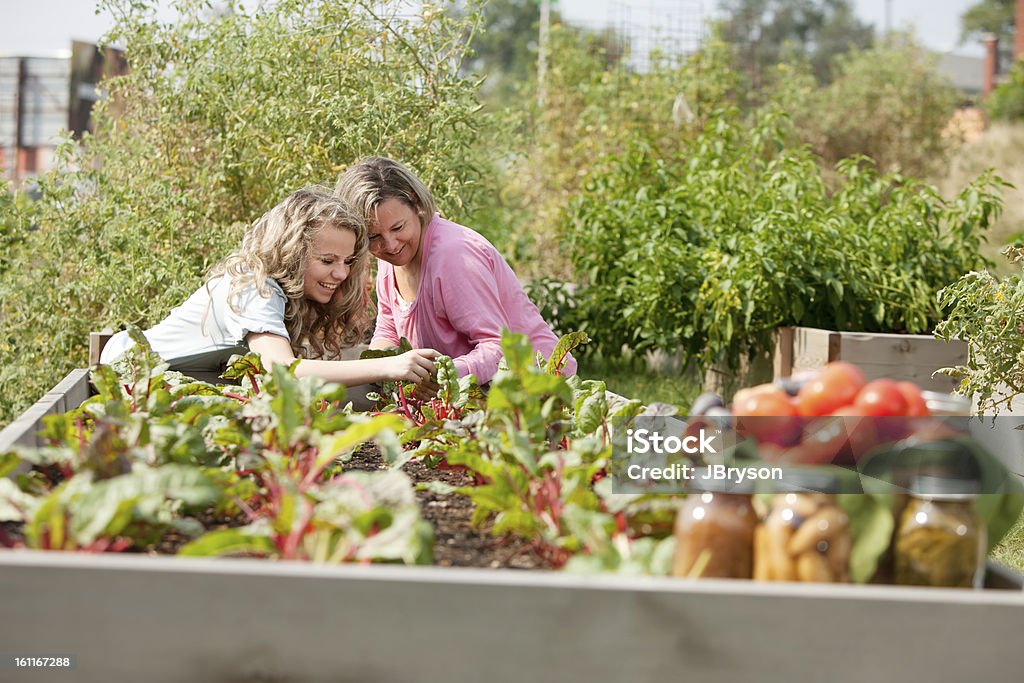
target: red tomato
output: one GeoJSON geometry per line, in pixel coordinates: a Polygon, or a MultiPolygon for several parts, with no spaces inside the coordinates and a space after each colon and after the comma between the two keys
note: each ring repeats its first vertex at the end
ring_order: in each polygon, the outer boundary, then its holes
{"type": "Polygon", "coordinates": [[[755,395],[763,393],[778,393],[781,389],[770,383],[765,383],[756,386],[737,390],[733,398],[733,406],[738,405],[746,402],[747,400],[755,395]]]}
{"type": "Polygon", "coordinates": [[[911,382],[907,381],[900,381],[895,384],[906,401],[908,406],[906,416],[919,417],[929,416],[930,412],[918,386],[911,382]]]}
{"type": "Polygon", "coordinates": [[[801,437],[800,449],[794,449],[788,454],[790,462],[801,464],[820,464],[829,463],[837,460],[847,441],[847,436],[843,417],[836,417],[824,416],[811,419],[804,427],[801,437]]]}
{"type": "Polygon", "coordinates": [[[733,405],[733,413],[736,417],[736,430],[740,435],[752,437],[762,442],[790,445],[798,440],[801,425],[794,406],[789,397],[784,391],[771,385],[763,385],[752,390],[737,393],[733,405]]]}
{"type": "Polygon", "coordinates": [[[803,416],[817,416],[829,414],[842,407],[852,403],[866,383],[863,371],[848,362],[836,361],[825,366],[818,375],[799,390],[795,402],[798,413],[803,416]]]}
{"type": "Polygon", "coordinates": [[[879,444],[882,438],[878,431],[876,420],[868,419],[861,417],[856,406],[850,405],[836,411],[832,414],[842,419],[846,436],[846,442],[837,463],[846,464],[859,461],[864,454],[879,444]]]}
{"type": "Polygon", "coordinates": [[[886,379],[876,379],[866,384],[857,395],[854,404],[860,414],[867,416],[899,416],[906,415],[909,407],[906,399],[894,380],[886,379]]]}

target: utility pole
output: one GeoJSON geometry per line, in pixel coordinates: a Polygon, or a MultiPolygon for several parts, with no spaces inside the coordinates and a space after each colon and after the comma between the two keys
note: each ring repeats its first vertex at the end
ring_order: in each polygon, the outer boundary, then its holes
{"type": "Polygon", "coordinates": [[[546,97],[546,79],[548,44],[548,37],[550,25],[550,0],[541,0],[540,5],[540,20],[538,46],[538,85],[537,102],[539,110],[543,110],[546,97]]]}

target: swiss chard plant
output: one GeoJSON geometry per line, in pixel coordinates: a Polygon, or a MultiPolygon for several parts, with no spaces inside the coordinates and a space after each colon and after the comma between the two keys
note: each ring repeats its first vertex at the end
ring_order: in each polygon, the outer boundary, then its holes
{"type": "MultiPolygon", "coordinates": [[[[494,535],[510,534],[528,540],[552,567],[561,567],[576,553],[587,551],[601,525],[587,527],[587,533],[571,521],[577,516],[592,513],[609,520],[608,535],[626,529],[626,512],[610,513],[605,499],[594,487],[604,477],[611,449],[612,430],[624,427],[642,409],[638,401],[610,401],[603,383],[566,379],[557,372],[560,363],[536,364],[529,341],[522,335],[507,333],[503,337],[504,365],[491,382],[485,407],[450,425],[443,437],[425,437],[419,449],[444,451],[447,463],[463,466],[475,475],[478,485],[453,489],[447,486],[434,486],[442,491],[458,490],[475,502],[474,524],[491,523],[494,535]]],[[[564,340],[563,355],[584,337],[576,336],[564,340]]],[[[602,544],[607,535],[598,533],[602,544]]]]}
{"type": "Polygon", "coordinates": [[[20,523],[21,533],[3,537],[4,544],[51,549],[108,550],[143,549],[156,545],[164,534],[198,538],[186,546],[188,555],[240,553],[323,561],[427,561],[431,555],[432,530],[420,517],[410,482],[399,472],[364,474],[345,472],[344,463],[361,445],[376,439],[386,459],[396,463],[402,452],[395,434],[408,424],[397,415],[362,415],[343,407],[345,388],[314,378],[295,378],[293,369],[277,364],[266,373],[255,355],[238,357],[224,376],[241,381],[238,385],[210,385],[168,371],[137,330],[133,330],[136,346],[117,367],[97,366],[91,375],[97,393],[72,412],[46,418],[43,434],[48,446],[3,455],[3,469],[13,478],[0,480],[0,519],[20,523]],[[248,525],[205,533],[194,512],[241,518],[248,525]]]}

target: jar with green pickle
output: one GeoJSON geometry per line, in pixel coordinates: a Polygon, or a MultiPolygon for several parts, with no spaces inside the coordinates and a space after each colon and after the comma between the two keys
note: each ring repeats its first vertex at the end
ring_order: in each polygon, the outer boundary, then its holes
{"type": "Polygon", "coordinates": [[[753,537],[757,518],[752,502],[753,487],[713,477],[709,469],[701,468],[695,471],[694,479],[689,482],[690,491],[676,518],[675,533],[676,547],[673,565],[673,575],[679,577],[721,578],[751,579],[753,558],[753,537]]]}
{"type": "Polygon", "coordinates": [[[980,588],[984,578],[984,565],[987,536],[986,528],[976,509],[975,502],[979,485],[974,481],[927,476],[918,476],[911,485],[909,502],[902,513],[896,536],[894,554],[896,583],[903,585],[973,588],[980,588]]]}

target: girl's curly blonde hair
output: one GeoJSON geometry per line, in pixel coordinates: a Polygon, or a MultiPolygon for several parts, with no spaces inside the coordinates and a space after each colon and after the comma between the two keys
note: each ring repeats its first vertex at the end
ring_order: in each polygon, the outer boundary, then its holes
{"type": "Polygon", "coordinates": [[[368,329],[372,312],[368,289],[368,246],[366,222],[326,188],[310,186],[294,192],[265,214],[247,229],[240,248],[208,272],[207,281],[226,274],[231,280],[227,302],[239,314],[239,294],[248,287],[255,285],[261,296],[270,297],[267,278],[275,280],[284,291],[287,298],[285,309],[285,325],[290,337],[290,345],[296,357],[322,358],[339,355],[342,349],[362,340],[368,329]],[[311,301],[304,297],[304,277],[314,234],[325,228],[348,229],[356,235],[354,258],[347,277],[327,304],[311,301]]]}

